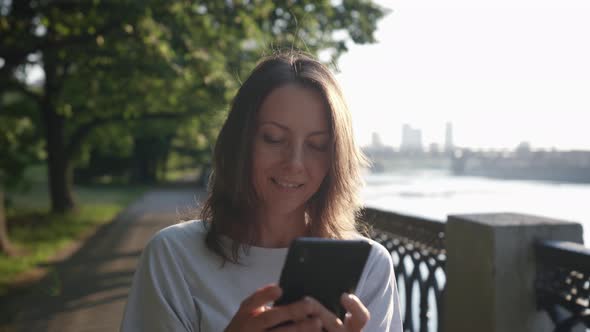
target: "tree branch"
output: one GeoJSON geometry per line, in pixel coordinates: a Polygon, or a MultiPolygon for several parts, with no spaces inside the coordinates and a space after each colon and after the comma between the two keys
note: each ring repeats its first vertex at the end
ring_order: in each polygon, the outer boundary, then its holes
{"type": "Polygon", "coordinates": [[[185,112],[183,113],[155,113],[142,115],[141,117],[129,119],[121,115],[105,118],[96,118],[78,127],[71,136],[68,144],[66,147],[66,156],[70,157],[81,148],[82,143],[94,128],[107,124],[122,121],[160,120],[173,119],[178,119],[196,114],[189,112],[185,112]]]}
{"type": "Polygon", "coordinates": [[[26,55],[39,51],[43,51],[48,49],[59,48],[81,44],[93,41],[100,35],[105,35],[119,26],[123,22],[119,20],[114,20],[104,25],[101,29],[94,33],[78,35],[58,40],[49,40],[45,37],[30,36],[32,42],[25,47],[18,48],[13,45],[0,44],[0,57],[4,58],[6,62],[10,62],[21,63],[26,60],[26,55]]]}
{"type": "Polygon", "coordinates": [[[42,94],[29,90],[24,84],[20,82],[13,79],[9,79],[7,80],[2,80],[0,84],[0,91],[14,90],[22,93],[33,100],[37,103],[41,103],[43,98],[42,94]]]}

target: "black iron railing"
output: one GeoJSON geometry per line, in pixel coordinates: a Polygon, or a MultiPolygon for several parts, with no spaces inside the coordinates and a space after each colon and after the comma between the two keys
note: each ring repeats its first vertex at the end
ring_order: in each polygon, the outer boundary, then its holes
{"type": "Polygon", "coordinates": [[[580,244],[570,242],[544,241],[536,244],[537,275],[535,285],[537,297],[537,303],[539,310],[545,310],[555,325],[554,332],[571,332],[575,326],[585,326],[586,329],[590,328],[590,249],[586,248],[580,244]]]}
{"type": "Polygon", "coordinates": [[[445,223],[426,219],[402,215],[370,208],[363,210],[362,218],[371,228],[371,237],[386,247],[392,254],[395,272],[404,313],[403,322],[405,331],[440,331],[443,309],[443,301],[444,286],[446,282],[445,272],[446,253],[444,240],[445,236],[445,223]],[[419,315],[415,316],[417,310],[419,315]]]}

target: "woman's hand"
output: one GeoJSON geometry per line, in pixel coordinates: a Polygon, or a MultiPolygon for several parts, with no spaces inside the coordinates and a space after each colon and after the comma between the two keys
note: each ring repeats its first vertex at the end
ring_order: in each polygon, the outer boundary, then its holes
{"type": "Polygon", "coordinates": [[[348,311],[344,322],[313,298],[307,297],[299,301],[286,305],[268,308],[267,304],[278,299],[281,294],[281,289],[275,285],[270,285],[260,289],[244,300],[224,332],[252,332],[272,330],[274,332],[307,331],[350,332],[360,332],[370,317],[368,310],[355,295],[343,294],[341,298],[342,305],[348,311]],[[289,322],[293,324],[276,327],[278,325],[289,322]]]}
{"type": "Polygon", "coordinates": [[[250,332],[267,331],[271,329],[273,332],[322,331],[322,324],[319,318],[313,316],[313,308],[307,300],[303,300],[282,306],[273,307],[269,307],[268,304],[278,299],[282,292],[278,286],[274,285],[270,285],[259,289],[241,303],[240,307],[225,330],[225,332],[250,332]],[[294,322],[292,324],[272,329],[281,323],[294,322]]]}
{"type": "Polygon", "coordinates": [[[346,294],[346,293],[341,296],[341,303],[347,312],[345,319],[344,324],[345,329],[342,331],[351,332],[356,332],[361,331],[366,324],[370,318],[370,314],[367,308],[363,304],[358,297],[353,294],[346,294]]]}

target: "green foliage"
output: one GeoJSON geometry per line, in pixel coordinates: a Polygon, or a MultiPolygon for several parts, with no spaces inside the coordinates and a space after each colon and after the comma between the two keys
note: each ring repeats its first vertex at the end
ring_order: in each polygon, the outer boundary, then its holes
{"type": "MultiPolygon", "coordinates": [[[[31,118],[26,116],[12,116],[8,117],[0,117],[0,157],[0,188],[23,188],[28,184],[22,174],[26,166],[41,159],[44,156],[41,142],[35,127],[31,118]]],[[[0,106],[5,110],[9,111],[15,108],[19,108],[25,110],[31,106],[21,95],[15,94],[5,94],[0,102],[0,106]]]]}
{"type": "Polygon", "coordinates": [[[82,206],[79,211],[65,216],[61,215],[45,215],[37,213],[23,213],[17,219],[22,223],[13,227],[10,232],[11,241],[29,253],[25,256],[15,257],[0,256],[0,295],[18,274],[31,268],[38,264],[46,261],[90,228],[109,221],[121,210],[122,206],[113,204],[82,206]]]}
{"type": "MultiPolygon", "coordinates": [[[[83,205],[76,211],[63,215],[56,215],[47,212],[46,208],[40,207],[31,210],[29,202],[32,196],[37,197],[35,190],[30,194],[20,196],[14,207],[8,211],[9,233],[12,243],[26,252],[26,256],[10,257],[0,254],[0,296],[5,292],[18,275],[45,262],[59,251],[93,228],[109,222],[126,206],[142,193],[143,189],[139,187],[131,187],[95,186],[93,187],[83,187],[78,190],[83,205]]],[[[48,201],[43,202],[34,202],[38,205],[48,207],[48,201]]]]}
{"type": "MultiPolygon", "coordinates": [[[[301,49],[315,55],[326,49],[334,61],[345,51],[348,39],[358,43],[372,42],[377,22],[384,14],[383,10],[369,0],[343,0],[339,5],[330,0],[291,0],[211,1],[203,2],[178,0],[60,1],[21,0],[1,3],[0,14],[0,94],[18,93],[29,98],[36,106],[33,111],[13,110],[10,114],[28,118],[37,137],[44,137],[47,155],[78,161],[78,166],[92,167],[93,156],[120,159],[134,159],[126,168],[143,163],[168,165],[170,160],[191,163],[206,162],[229,101],[243,78],[252,68],[260,56],[281,49],[301,49]],[[139,145],[154,138],[164,138],[153,155],[156,161],[150,160],[151,154],[136,159],[139,145]],[[35,86],[23,80],[34,65],[44,69],[45,80],[35,86]],[[61,124],[44,131],[43,120],[53,116],[61,124]],[[48,137],[65,137],[64,146],[48,137]],[[112,152],[103,148],[107,141],[114,148],[112,152]],[[112,136],[103,138],[109,130],[112,136]],[[106,125],[110,128],[96,130],[106,125]]],[[[68,162],[57,165],[66,172],[68,162]]]]}

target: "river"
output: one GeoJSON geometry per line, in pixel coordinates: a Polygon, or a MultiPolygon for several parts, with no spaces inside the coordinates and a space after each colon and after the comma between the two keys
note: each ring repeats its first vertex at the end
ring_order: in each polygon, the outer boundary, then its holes
{"type": "Polygon", "coordinates": [[[364,175],[366,184],[362,191],[362,198],[366,206],[444,221],[449,214],[501,212],[511,212],[535,215],[582,223],[584,230],[584,243],[590,243],[590,185],[536,181],[507,180],[466,176],[453,176],[449,170],[423,169],[421,170],[402,170],[385,173],[368,173],[364,175]]]}

